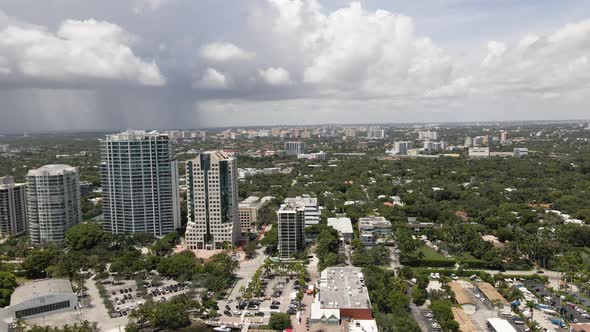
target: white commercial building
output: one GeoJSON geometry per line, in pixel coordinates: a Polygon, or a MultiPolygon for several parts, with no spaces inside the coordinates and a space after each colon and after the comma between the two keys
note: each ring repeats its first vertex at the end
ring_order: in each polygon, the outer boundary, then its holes
{"type": "Polygon", "coordinates": [[[353,238],[353,229],[351,219],[346,217],[339,218],[327,218],[327,225],[333,228],[339,233],[340,238],[346,241],[351,241],[353,238]]]}
{"type": "Polygon", "coordinates": [[[471,147],[473,148],[469,148],[469,150],[468,154],[470,158],[485,158],[490,157],[490,151],[489,147],[471,147]]]}
{"type": "Polygon", "coordinates": [[[188,220],[185,238],[187,247],[192,250],[202,249],[211,250],[222,249],[224,243],[233,245],[238,240],[240,233],[238,194],[238,184],[236,159],[221,151],[208,151],[201,154],[194,159],[187,161],[186,168],[188,192],[187,197],[188,220]]]}
{"type": "Polygon", "coordinates": [[[67,279],[47,279],[34,281],[23,285],[16,288],[11,296],[10,305],[0,309],[0,331],[9,331],[9,327],[14,327],[14,323],[19,319],[27,319],[41,317],[57,313],[76,310],[78,305],[77,295],[73,292],[71,284],[67,279]]]}
{"type": "Polygon", "coordinates": [[[22,183],[15,183],[13,176],[0,177],[0,237],[6,237],[12,235],[17,235],[25,233],[28,228],[28,223],[26,199],[26,184],[22,183]]]}
{"type": "Polygon", "coordinates": [[[66,165],[46,165],[28,172],[27,177],[27,204],[29,220],[29,233],[32,243],[57,242],[63,242],[65,233],[70,228],[81,221],[80,197],[79,174],[77,168],[66,165]]]}
{"type": "Polygon", "coordinates": [[[321,208],[318,204],[317,198],[308,197],[304,196],[299,196],[292,198],[287,198],[283,201],[286,203],[294,203],[300,206],[304,207],[305,214],[304,216],[305,222],[305,226],[315,225],[320,223],[321,208]]]}
{"type": "Polygon", "coordinates": [[[529,152],[528,148],[514,148],[513,152],[513,156],[516,158],[518,158],[522,157],[527,156],[529,152]]]}
{"type": "Polygon", "coordinates": [[[178,163],[175,154],[173,142],[169,135],[154,131],[150,132],[129,130],[118,134],[109,135],[102,141],[101,154],[101,176],[103,204],[103,226],[106,231],[113,233],[148,233],[160,238],[180,227],[180,209],[178,163]]]}
{"type": "Polygon", "coordinates": [[[325,160],[327,159],[327,155],[325,152],[321,151],[320,152],[314,153],[302,154],[298,154],[297,157],[298,159],[317,160],[325,160]]]}
{"type": "Polygon", "coordinates": [[[468,148],[472,146],[473,144],[472,138],[470,136],[466,136],[464,139],[464,147],[468,148]]]}
{"type": "Polygon", "coordinates": [[[486,322],[487,328],[492,332],[517,332],[517,331],[507,320],[500,318],[489,318],[486,322]]]}

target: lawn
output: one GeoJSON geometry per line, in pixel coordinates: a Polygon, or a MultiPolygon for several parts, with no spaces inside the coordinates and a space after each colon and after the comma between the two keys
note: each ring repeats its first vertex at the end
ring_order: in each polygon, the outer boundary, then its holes
{"type": "Polygon", "coordinates": [[[442,261],[446,261],[453,260],[443,256],[443,255],[437,252],[433,249],[429,247],[425,246],[421,246],[418,250],[423,253],[423,260],[442,261]]]}

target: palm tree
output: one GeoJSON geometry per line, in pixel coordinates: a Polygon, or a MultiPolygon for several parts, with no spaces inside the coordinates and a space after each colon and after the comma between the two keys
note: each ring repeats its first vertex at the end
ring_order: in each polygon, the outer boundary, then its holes
{"type": "Polygon", "coordinates": [[[531,315],[530,319],[532,322],[533,318],[533,310],[536,306],[536,304],[532,301],[527,301],[526,303],[526,307],[530,309],[531,315]]]}

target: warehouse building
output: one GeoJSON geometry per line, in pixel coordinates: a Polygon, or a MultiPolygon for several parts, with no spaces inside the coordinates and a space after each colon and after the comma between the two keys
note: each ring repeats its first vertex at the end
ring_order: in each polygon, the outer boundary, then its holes
{"type": "Polygon", "coordinates": [[[72,311],[76,309],[78,303],[76,294],[74,293],[70,281],[65,279],[47,279],[36,281],[17,287],[11,297],[10,305],[0,309],[0,331],[7,331],[9,326],[19,318],[26,319],[40,317],[56,313],[63,312],[72,311]]]}

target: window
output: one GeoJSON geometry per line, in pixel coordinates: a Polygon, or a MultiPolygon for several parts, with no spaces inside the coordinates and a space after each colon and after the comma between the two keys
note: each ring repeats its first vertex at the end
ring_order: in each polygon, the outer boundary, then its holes
{"type": "Polygon", "coordinates": [[[26,317],[40,314],[61,309],[67,308],[71,305],[69,301],[60,302],[46,305],[16,311],[15,314],[16,318],[26,317]]]}

